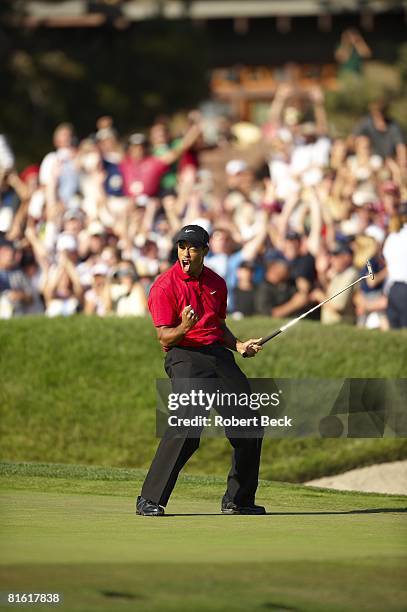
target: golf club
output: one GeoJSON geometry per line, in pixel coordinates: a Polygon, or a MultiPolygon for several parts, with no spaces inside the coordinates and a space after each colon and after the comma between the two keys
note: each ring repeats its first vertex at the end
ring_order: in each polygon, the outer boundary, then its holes
{"type": "MultiPolygon", "coordinates": [[[[362,280],[370,278],[372,280],[374,279],[374,275],[372,267],[370,261],[366,262],[368,274],[361,277],[341,290],[310,309],[296,318],[290,321],[286,324],[281,327],[270,334],[266,336],[262,337],[258,344],[262,345],[280,334],[297,323],[302,319],[306,317],[311,313],[319,308],[356,284],[362,281],[362,280]]],[[[245,358],[248,356],[246,352],[241,354],[245,358]]]]}

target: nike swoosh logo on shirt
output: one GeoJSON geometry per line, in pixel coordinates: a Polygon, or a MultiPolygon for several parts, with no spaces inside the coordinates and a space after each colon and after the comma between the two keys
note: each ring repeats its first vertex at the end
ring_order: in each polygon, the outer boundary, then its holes
{"type": "Polygon", "coordinates": [[[209,293],[212,295],[216,293],[216,290],[212,291],[209,293]]]}

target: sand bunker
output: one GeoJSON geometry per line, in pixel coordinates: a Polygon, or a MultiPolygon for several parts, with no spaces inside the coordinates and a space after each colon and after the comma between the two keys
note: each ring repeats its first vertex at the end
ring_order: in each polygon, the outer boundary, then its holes
{"type": "Polygon", "coordinates": [[[342,474],[325,477],[309,481],[303,484],[319,487],[330,488],[340,490],[352,490],[357,491],[407,495],[407,460],[379,464],[351,470],[342,474]]]}

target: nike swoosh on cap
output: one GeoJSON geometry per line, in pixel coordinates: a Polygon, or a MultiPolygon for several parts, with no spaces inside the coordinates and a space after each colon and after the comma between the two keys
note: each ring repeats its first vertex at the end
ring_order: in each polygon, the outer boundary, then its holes
{"type": "Polygon", "coordinates": [[[185,233],[193,232],[196,230],[190,229],[186,230],[185,229],[185,233]]]}

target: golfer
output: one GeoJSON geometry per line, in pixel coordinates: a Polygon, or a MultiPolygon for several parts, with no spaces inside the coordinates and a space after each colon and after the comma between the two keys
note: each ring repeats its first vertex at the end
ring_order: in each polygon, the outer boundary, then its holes
{"type": "MultiPolygon", "coordinates": [[[[178,247],[178,261],[155,281],[150,291],[149,307],[159,340],[166,353],[165,369],[175,387],[184,391],[196,387],[196,379],[202,379],[202,384],[215,384],[225,392],[250,393],[250,387],[247,379],[235,362],[232,350],[253,358],[262,347],[258,343],[259,339],[251,339],[244,342],[237,339],[225,324],[227,295],[226,283],[221,277],[204,265],[204,258],[208,252],[209,235],[201,226],[189,225],[182,228],[175,237],[178,247]]],[[[187,433],[175,437],[169,426],[161,440],[136,503],[136,513],[147,516],[161,516],[176,483],[179,472],[199,446],[201,429],[193,437],[187,433]]],[[[226,430],[226,434],[233,448],[232,464],[227,480],[227,487],[221,503],[221,512],[229,514],[265,514],[265,508],[255,504],[263,431],[260,427],[247,436],[233,436],[234,430],[226,430]]],[[[234,415],[252,417],[253,413],[249,408],[237,406],[227,407],[216,405],[216,410],[224,417],[234,415]]]]}

